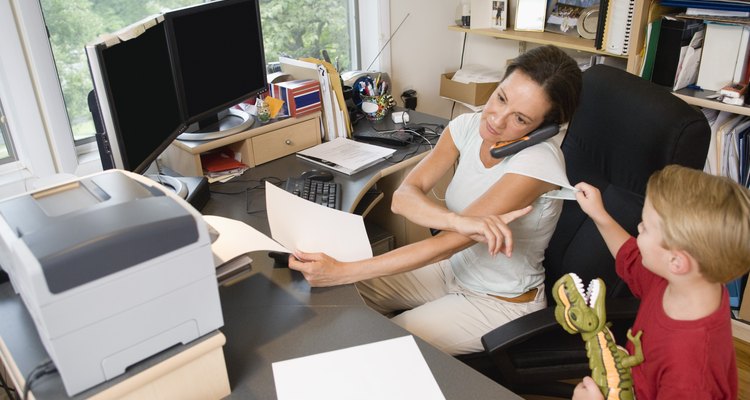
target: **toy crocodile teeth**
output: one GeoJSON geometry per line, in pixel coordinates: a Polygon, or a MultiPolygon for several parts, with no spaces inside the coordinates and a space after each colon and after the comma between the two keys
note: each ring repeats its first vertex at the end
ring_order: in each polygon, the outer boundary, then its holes
{"type": "Polygon", "coordinates": [[[597,279],[591,280],[587,288],[584,296],[586,303],[589,307],[594,307],[594,303],[599,297],[601,285],[600,284],[601,281],[597,279]]]}

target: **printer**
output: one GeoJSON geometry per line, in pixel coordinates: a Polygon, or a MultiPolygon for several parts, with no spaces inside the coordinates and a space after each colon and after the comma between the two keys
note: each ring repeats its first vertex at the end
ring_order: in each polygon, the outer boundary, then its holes
{"type": "Polygon", "coordinates": [[[67,394],[72,396],[123,373],[128,367],[177,344],[189,342],[222,326],[223,322],[208,228],[199,213],[186,202],[159,184],[140,175],[120,170],[108,170],[73,181],[0,201],[0,266],[7,271],[14,289],[21,297],[33,320],[45,348],[60,373],[67,394]]]}

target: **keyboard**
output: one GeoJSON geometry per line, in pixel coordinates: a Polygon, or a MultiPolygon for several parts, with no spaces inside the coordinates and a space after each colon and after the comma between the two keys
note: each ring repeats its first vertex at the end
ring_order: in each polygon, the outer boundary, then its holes
{"type": "Polygon", "coordinates": [[[329,181],[323,181],[291,177],[286,180],[283,189],[299,197],[334,209],[341,210],[341,187],[340,183],[329,181]]]}

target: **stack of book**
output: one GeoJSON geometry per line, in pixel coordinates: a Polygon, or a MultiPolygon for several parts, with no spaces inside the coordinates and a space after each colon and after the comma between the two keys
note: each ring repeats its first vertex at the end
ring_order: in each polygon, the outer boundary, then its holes
{"type": "Polygon", "coordinates": [[[242,175],[249,167],[245,164],[241,162],[240,153],[236,153],[228,148],[221,148],[216,151],[205,153],[200,156],[204,174],[210,183],[217,182],[225,182],[235,177],[242,175]]]}

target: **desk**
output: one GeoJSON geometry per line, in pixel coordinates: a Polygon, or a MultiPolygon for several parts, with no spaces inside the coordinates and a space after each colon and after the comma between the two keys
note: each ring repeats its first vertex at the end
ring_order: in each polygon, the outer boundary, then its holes
{"type": "MultiPolygon", "coordinates": [[[[273,261],[263,252],[252,253],[253,271],[251,276],[233,285],[220,289],[225,325],[222,329],[228,340],[224,348],[233,399],[273,399],[276,395],[271,364],[279,361],[407,335],[407,331],[366,306],[353,285],[346,285],[328,288],[311,288],[300,273],[284,268],[273,268],[273,261]]],[[[446,399],[521,399],[516,395],[457,360],[415,337],[416,341],[446,399]]],[[[353,212],[370,188],[376,187],[381,190],[400,181],[400,177],[426,155],[431,146],[416,146],[398,148],[391,160],[404,160],[397,163],[381,163],[351,176],[335,172],[335,181],[342,183],[342,209],[353,212]]],[[[241,220],[268,234],[269,230],[265,211],[264,191],[252,190],[245,195],[225,195],[214,193],[202,212],[241,220]]],[[[290,155],[253,168],[243,175],[242,180],[276,177],[281,180],[319,166],[290,155]]],[[[361,120],[355,129],[390,129],[394,124],[387,118],[376,124],[361,120]]],[[[412,122],[446,124],[443,120],[410,111],[412,122]]],[[[227,185],[212,185],[213,190],[226,190],[231,187],[242,188],[243,182],[227,185]]],[[[390,192],[381,203],[390,205],[390,192]]]]}
{"type": "MultiPolygon", "coordinates": [[[[230,399],[276,399],[272,367],[273,362],[409,335],[407,331],[366,306],[353,285],[346,285],[329,288],[311,288],[299,273],[285,268],[274,268],[273,261],[263,252],[251,253],[253,263],[251,275],[233,285],[219,288],[225,324],[221,330],[226,338],[224,352],[231,390],[230,399]]],[[[281,180],[316,166],[290,155],[253,168],[232,184],[212,185],[213,195],[202,211],[206,214],[218,215],[244,221],[264,233],[269,234],[263,190],[243,190],[257,184],[254,179],[275,177],[281,180]],[[219,194],[215,192],[231,190],[241,194],[219,194]]],[[[446,399],[522,399],[516,395],[452,357],[438,350],[420,339],[415,339],[446,399]]],[[[353,211],[371,187],[382,188],[384,181],[402,174],[424,157],[429,146],[399,148],[392,159],[400,160],[401,156],[417,150],[410,158],[395,164],[384,162],[352,176],[334,173],[343,190],[342,202],[344,210],[353,211]]],[[[421,118],[420,113],[412,113],[412,121],[431,122],[437,119],[421,118]]],[[[19,300],[9,299],[7,293],[0,293],[0,303],[19,300]]],[[[370,123],[362,120],[356,129],[371,129],[370,123]]],[[[0,335],[5,336],[7,327],[0,323],[0,335]]],[[[383,121],[379,129],[387,128],[391,121],[383,121]]],[[[0,321],[6,317],[0,307],[0,321]]],[[[61,383],[55,394],[63,393],[61,383]]],[[[50,395],[38,398],[58,398],[50,395]]]]}

